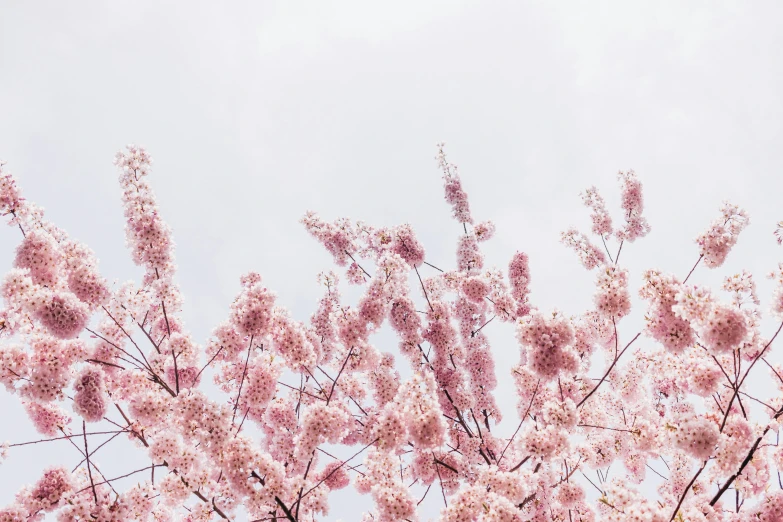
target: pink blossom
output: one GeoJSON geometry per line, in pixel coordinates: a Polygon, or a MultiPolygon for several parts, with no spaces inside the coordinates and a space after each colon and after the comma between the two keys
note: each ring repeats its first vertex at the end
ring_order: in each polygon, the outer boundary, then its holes
{"type": "Polygon", "coordinates": [[[630,295],[628,291],[628,271],[614,266],[608,266],[598,273],[597,284],[597,290],[595,297],[596,310],[603,315],[609,318],[620,319],[629,313],[631,308],[630,295]]]}
{"type": "Polygon", "coordinates": [[[339,220],[334,223],[328,223],[322,220],[314,212],[308,212],[300,221],[311,235],[315,237],[334,257],[335,261],[338,266],[343,266],[347,264],[350,259],[350,255],[356,252],[356,232],[352,223],[347,220],[339,220]]]}
{"type": "Polygon", "coordinates": [[[47,511],[55,509],[66,493],[72,489],[71,478],[70,473],[65,469],[60,467],[47,469],[31,491],[31,497],[40,505],[40,509],[47,511]]]}
{"type": "Polygon", "coordinates": [[[17,248],[14,266],[18,268],[27,269],[34,283],[40,285],[52,286],[56,283],[61,260],[61,255],[53,238],[41,230],[34,230],[27,233],[23,240],[17,248]]]}
{"type": "Polygon", "coordinates": [[[528,305],[529,286],[530,276],[528,255],[522,252],[517,252],[512,258],[509,264],[509,279],[512,290],[512,296],[517,302],[517,316],[523,316],[530,312],[530,308],[528,305]]]}
{"type": "Polygon", "coordinates": [[[729,252],[737,242],[739,234],[749,223],[749,219],[745,211],[725,201],[721,209],[722,216],[711,224],[709,229],[697,238],[696,242],[699,246],[705,265],[710,268],[717,268],[723,264],[729,252]]]}
{"type": "Polygon", "coordinates": [[[420,266],[424,260],[425,255],[424,248],[415,236],[411,225],[402,225],[394,229],[394,238],[392,244],[392,251],[401,257],[411,266],[420,266]]]}
{"type": "Polygon", "coordinates": [[[599,193],[596,187],[593,186],[586,190],[582,195],[583,204],[591,209],[592,232],[603,237],[608,237],[612,232],[612,221],[605,207],[605,203],[603,198],[599,193]]]}
{"type": "Polygon", "coordinates": [[[118,152],[115,158],[115,163],[120,169],[120,183],[123,190],[123,203],[125,208],[126,226],[126,239],[132,250],[134,262],[145,267],[149,272],[156,272],[159,277],[161,271],[170,272],[173,261],[173,245],[170,228],[160,218],[155,198],[147,179],[151,169],[152,159],[144,148],[133,145],[128,145],[125,152],[118,152]]]}
{"type": "Polygon", "coordinates": [[[650,232],[650,227],[646,219],[641,215],[643,208],[643,203],[642,186],[641,182],[636,176],[634,170],[630,170],[626,172],[618,172],[618,178],[620,179],[622,187],[622,198],[621,207],[625,213],[626,225],[622,230],[617,231],[617,238],[621,240],[632,242],[639,238],[646,236],[650,232]]]}
{"type": "Polygon", "coordinates": [[[706,460],[712,455],[719,436],[719,429],[712,420],[696,417],[692,417],[683,420],[679,423],[676,429],[676,444],[687,452],[687,453],[700,460],[706,460]]]}
{"type": "Polygon", "coordinates": [[[496,229],[495,225],[490,221],[485,221],[474,225],[473,231],[478,241],[482,242],[490,239],[494,236],[496,229]]]}
{"type": "Polygon", "coordinates": [[[332,490],[342,489],[348,486],[350,482],[350,478],[342,462],[333,462],[325,467],[318,475],[318,479],[319,481],[323,480],[326,485],[332,490]]]}
{"type": "Polygon", "coordinates": [[[459,270],[469,273],[475,273],[483,267],[484,257],[480,251],[475,235],[466,235],[460,237],[457,250],[457,264],[459,270]]]}
{"type": "Polygon", "coordinates": [[[736,309],[725,306],[715,306],[709,314],[703,326],[703,335],[704,343],[710,348],[717,353],[729,351],[736,347],[743,341],[747,334],[747,329],[744,315],[736,309]]]}
{"type": "Polygon", "coordinates": [[[517,338],[522,346],[530,368],[546,381],[553,378],[561,371],[569,371],[575,369],[577,363],[575,355],[570,347],[574,340],[574,334],[573,329],[567,320],[557,313],[547,316],[539,312],[534,312],[521,320],[517,332],[517,338]]]}
{"type": "Polygon", "coordinates": [[[675,311],[679,309],[677,296],[680,289],[680,282],[672,276],[666,275],[654,270],[649,270],[644,274],[645,284],[640,291],[640,296],[649,301],[650,305],[646,317],[647,323],[646,332],[654,339],[662,343],[665,348],[673,352],[680,352],[692,344],[694,340],[694,332],[688,319],[681,316],[675,311]]]}
{"type": "Polygon", "coordinates": [[[89,319],[89,310],[87,306],[78,300],[76,296],[69,292],[56,292],[42,291],[40,300],[31,306],[36,316],[52,335],[61,339],[71,339],[76,337],[86,326],[89,319]]]}
{"type": "Polygon", "coordinates": [[[68,278],[69,289],[76,295],[79,300],[92,306],[96,307],[102,304],[107,300],[109,293],[105,280],[95,271],[89,267],[83,266],[72,271],[68,278]]]}
{"type": "Polygon", "coordinates": [[[240,294],[231,305],[231,319],[238,332],[243,335],[259,337],[267,333],[270,324],[275,298],[275,294],[262,285],[259,277],[253,277],[257,274],[248,274],[243,281],[243,288],[240,294]]]}
{"type": "Polygon", "coordinates": [[[76,378],[74,386],[76,393],[74,397],[74,411],[83,417],[87,422],[96,422],[101,420],[106,412],[106,404],[104,374],[100,369],[94,368],[85,368],[76,378]]]}
{"type": "Polygon", "coordinates": [[[28,401],[24,403],[25,409],[33,424],[39,433],[51,437],[58,435],[72,420],[65,410],[56,404],[33,401],[28,401]]]}
{"type": "Polygon", "coordinates": [[[470,277],[465,280],[462,285],[462,290],[468,299],[474,302],[482,302],[485,297],[490,293],[490,287],[481,277],[470,277]]]}
{"type": "MultiPolygon", "coordinates": [[[[517,252],[505,271],[485,266],[479,243],[494,236],[492,222],[474,224],[460,177],[439,148],[447,200],[461,226],[455,267],[444,271],[424,261],[425,250],[409,225],[378,227],[343,217],[327,223],[311,212],[301,221],[357,286],[343,298],[331,271],[318,276],[321,293],[305,321],[280,305],[257,272],[240,277],[240,292],[202,347],[189,332],[182,312],[184,300],[176,283],[171,230],[162,220],[150,182],[151,160],[143,148],[132,146],[117,157],[131,258],[143,268],[142,280],[109,286],[99,273],[93,252],[44,219],[43,209],[23,199],[12,177],[0,171],[0,207],[12,215],[10,232],[21,242],[14,265],[0,285],[4,306],[0,311],[0,383],[21,401],[32,424],[46,439],[0,444],[0,457],[15,457],[16,448],[49,443],[78,449],[75,472],[50,467],[35,484],[20,489],[0,519],[36,522],[47,516],[63,521],[106,520],[196,521],[282,518],[313,521],[327,518],[333,491],[350,486],[372,498],[373,508],[355,520],[382,522],[423,520],[426,492],[434,503],[444,502],[439,521],[534,522],[666,522],[670,521],[745,522],[782,519],[783,497],[774,491],[783,453],[775,445],[783,400],[760,385],[758,367],[780,385],[781,366],[768,361],[778,338],[768,335],[751,273],[741,272],[722,280],[731,300],[724,302],[708,286],[683,284],[678,277],[655,270],[645,271],[639,295],[646,302],[644,340],[626,317],[631,315],[630,272],[573,228],[562,236],[588,269],[598,268],[593,309],[545,313],[530,306],[529,256],[517,252]],[[496,356],[491,342],[509,331],[502,323],[515,322],[521,357],[515,366],[496,356]],[[129,440],[141,462],[131,470],[105,470],[102,457],[129,440]],[[74,414],[99,424],[82,432],[69,426],[74,414]],[[501,370],[509,376],[515,397],[503,398],[501,370]],[[512,402],[510,425],[499,405],[512,402]]],[[[648,233],[639,179],[632,172],[620,174],[625,227],[616,232],[601,197],[593,187],[584,194],[594,233],[630,243],[648,233]]],[[[698,241],[707,266],[718,266],[747,222],[744,212],[727,205],[722,220],[698,241]]],[[[773,316],[783,317],[783,265],[774,273],[773,316]]]]}
{"type": "Polygon", "coordinates": [[[561,242],[575,251],[584,267],[590,270],[602,264],[606,263],[606,258],[603,252],[597,247],[593,245],[585,235],[574,229],[570,229],[561,235],[561,242]]]}
{"type": "Polygon", "coordinates": [[[454,218],[461,223],[473,223],[470,211],[467,195],[462,188],[461,181],[457,172],[457,166],[452,164],[448,163],[444,149],[445,144],[442,143],[438,145],[438,153],[436,157],[439,166],[443,172],[443,176],[446,201],[452,206],[454,218]]]}
{"type": "MultiPolygon", "coordinates": [[[[14,177],[9,173],[4,171],[3,167],[6,163],[0,159],[0,210],[3,215],[10,213],[14,211],[21,206],[23,199],[19,188],[14,177]]],[[[16,223],[10,223],[11,225],[16,226],[16,223]]]]}

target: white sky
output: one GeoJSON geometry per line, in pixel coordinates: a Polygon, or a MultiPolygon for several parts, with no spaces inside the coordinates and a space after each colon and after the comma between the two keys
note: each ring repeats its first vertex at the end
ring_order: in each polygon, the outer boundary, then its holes
{"type": "MultiPolygon", "coordinates": [[[[200,342],[226,314],[242,273],[256,269],[298,319],[308,319],[320,294],[314,276],[333,267],[330,257],[297,222],[308,208],[328,219],[347,216],[378,225],[412,223],[435,265],[453,266],[458,227],[450,217],[434,160],[436,141],[446,141],[450,160],[458,164],[476,219],[495,221],[498,235],[484,247],[489,265],[505,267],[516,249],[530,253],[534,304],[576,314],[590,306],[594,279],[559,242],[559,232],[574,224],[588,232],[588,215],[577,194],[596,183],[614,211],[619,200],[615,172],[633,167],[645,184],[646,214],[654,230],[646,239],[623,248],[622,261],[631,268],[634,289],[644,268],[657,267],[684,275],[699,255],[692,241],[717,215],[721,200],[729,199],[750,211],[752,225],[743,234],[722,275],[747,267],[757,277],[763,306],[769,304],[770,288],[764,277],[783,256],[771,233],[780,218],[783,62],[781,58],[783,6],[780,2],[491,2],[400,0],[393,2],[30,2],[0,1],[0,153],[30,199],[47,208],[47,217],[96,250],[105,276],[122,280],[139,275],[124,246],[123,219],[112,154],[128,142],[145,145],[155,159],[153,181],[164,217],[174,229],[188,327],[200,342]]],[[[54,449],[37,446],[16,454],[0,468],[0,504],[6,504],[21,484],[33,480],[48,461],[75,463],[65,444],[54,449]]],[[[507,368],[519,359],[512,328],[494,323],[487,328],[498,355],[501,404],[514,408],[507,368]]],[[[0,404],[8,424],[0,424],[0,440],[33,438],[15,398],[0,390],[0,404]]],[[[367,497],[344,496],[328,519],[356,520],[355,505],[366,506],[367,497]]],[[[0,263],[10,268],[18,233],[0,229],[0,263]]],[[[641,308],[623,327],[629,339],[643,316],[641,308]]],[[[719,277],[700,268],[694,281],[713,284],[719,277]]]]}

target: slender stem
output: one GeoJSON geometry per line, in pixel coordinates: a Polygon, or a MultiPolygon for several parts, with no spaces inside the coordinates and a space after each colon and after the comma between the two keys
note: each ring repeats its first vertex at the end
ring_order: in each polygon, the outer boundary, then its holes
{"type": "MultiPolygon", "coordinates": [[[[440,470],[438,466],[435,466],[436,471],[438,476],[441,489],[444,503],[445,506],[448,507],[448,505],[445,494],[445,490],[443,486],[442,476],[441,475],[440,470]]],[[[431,454],[433,455],[433,459],[437,462],[437,460],[434,456],[434,452],[431,454]]]]}
{"type": "Polygon", "coordinates": [[[223,349],[223,345],[220,348],[210,360],[206,363],[204,367],[199,371],[194,380],[194,382],[198,380],[198,378],[201,374],[214,360],[220,353],[223,349]]]}
{"type": "Polygon", "coordinates": [[[473,331],[471,336],[475,336],[477,334],[497,316],[493,315],[494,316],[487,321],[480,327],[475,331],[474,332],[473,331]]]}
{"type": "Polygon", "coordinates": [[[103,365],[117,368],[122,370],[126,370],[126,368],[120,365],[99,360],[95,359],[86,359],[85,362],[90,362],[103,365]]]}
{"type": "Polygon", "coordinates": [[[624,240],[622,240],[619,247],[618,251],[615,257],[614,263],[615,265],[618,263],[621,251],[624,244],[624,240]]]}
{"type": "Polygon", "coordinates": [[[251,334],[250,342],[248,347],[248,351],[239,388],[237,398],[234,405],[232,419],[232,426],[235,420],[236,412],[238,407],[242,389],[246,373],[250,355],[252,350],[253,337],[251,334]]]}
{"type": "Polygon", "coordinates": [[[323,483],[346,464],[364,451],[369,447],[376,443],[380,439],[376,439],[364,447],[356,453],[343,462],[337,467],[324,477],[315,485],[306,492],[301,496],[302,499],[306,497],[307,495],[318,487],[323,483]]]}
{"type": "Polygon", "coordinates": [[[162,299],[161,304],[163,313],[167,329],[168,336],[170,339],[171,335],[171,331],[169,322],[166,311],[165,303],[162,299]]]}
{"type": "Polygon", "coordinates": [[[426,497],[432,485],[432,483],[430,483],[421,499],[418,501],[417,506],[421,504],[426,497]]]}
{"type": "MultiPolygon", "coordinates": [[[[118,436],[124,432],[118,432],[102,443],[93,450],[89,455],[93,455],[104,446],[110,442],[118,436]]],[[[74,473],[82,463],[84,463],[86,459],[86,455],[73,469],[71,473],[74,473]]]]}
{"type": "Polygon", "coordinates": [[[706,462],[702,466],[697,472],[691,480],[683,492],[680,498],[678,503],[673,512],[669,522],[672,522],[676,516],[688,492],[698,477],[705,468],[706,466],[706,462]]]}
{"type": "Polygon", "coordinates": [[[527,462],[531,457],[528,455],[519,462],[519,463],[509,470],[509,472],[514,472],[527,462]]]}
{"type": "Polygon", "coordinates": [[[426,261],[423,261],[423,264],[425,264],[441,272],[443,272],[445,271],[441,269],[436,266],[433,265],[426,261]]]}
{"type": "Polygon", "coordinates": [[[350,253],[346,250],[344,250],[345,254],[348,255],[351,260],[366,274],[368,278],[372,278],[372,276],[358,263],[356,261],[350,253]]]}
{"type": "Polygon", "coordinates": [[[326,404],[328,405],[332,397],[334,391],[337,385],[337,382],[341,374],[344,370],[352,354],[353,347],[352,346],[341,368],[333,382],[330,392],[327,398],[326,404]]]}
{"type": "MultiPolygon", "coordinates": [[[[52,438],[13,444],[11,444],[7,447],[14,447],[27,445],[51,441],[70,439],[80,437],[84,434],[77,434],[75,435],[65,435],[61,437],[56,437],[52,438]]],[[[94,432],[86,433],[86,435],[98,435],[111,434],[124,433],[129,430],[122,430],[118,431],[116,430],[114,431],[110,431],[94,432]]]]}
{"type": "Polygon", "coordinates": [[[537,383],[536,387],[530,401],[529,405],[518,426],[516,430],[501,453],[500,457],[497,462],[498,466],[510,444],[516,436],[519,431],[531,408],[539,388],[540,382],[540,378],[537,383]]]}
{"type": "Polygon", "coordinates": [[[175,381],[175,390],[177,395],[179,395],[180,388],[179,385],[179,376],[177,362],[177,357],[175,354],[174,350],[172,348],[171,353],[173,360],[174,367],[175,381]]]}
{"type": "Polygon", "coordinates": [[[615,428],[601,426],[588,424],[579,424],[576,426],[581,427],[586,427],[613,431],[622,432],[635,433],[639,433],[639,431],[638,430],[634,430],[615,428]]]}
{"type": "Polygon", "coordinates": [[[774,341],[783,327],[783,323],[782,321],[775,333],[762,350],[753,360],[746,370],[741,380],[735,385],[733,394],[729,402],[719,431],[722,433],[732,406],[734,399],[738,397],[738,393],[748,375],[756,363],[764,354],[774,341]]]}
{"type": "MultiPolygon", "coordinates": [[[[577,404],[577,408],[581,407],[596,391],[601,385],[605,380],[616,364],[625,352],[630,346],[640,335],[638,332],[634,337],[623,349],[614,359],[614,360],[606,372],[600,380],[592,390],[577,404]]],[[[617,335],[615,331],[615,337],[617,335]]]]}
{"type": "Polygon", "coordinates": [[[102,306],[103,309],[107,314],[114,322],[123,333],[131,342],[134,345],[141,355],[148,368],[152,368],[151,367],[145,356],[143,352],[135,341],[119,322],[115,319],[105,306],[102,306]]]}
{"type": "Polygon", "coordinates": [[[95,503],[97,506],[98,502],[97,494],[94,481],[92,475],[91,465],[88,448],[86,428],[86,423],[83,419],[83,438],[84,442],[85,458],[87,462],[88,473],[90,481],[95,503]]]}
{"type": "Polygon", "coordinates": [[[604,237],[602,233],[601,237],[603,245],[605,248],[607,255],[609,256],[610,262],[614,263],[614,260],[608,248],[604,237]]]}
{"type": "Polygon", "coordinates": [[[685,284],[692,274],[704,256],[702,253],[686,277],[682,284],[685,284]]]}
{"type": "Polygon", "coordinates": [[[415,270],[421,285],[425,298],[427,301],[431,311],[435,311],[429,299],[427,292],[420,275],[416,266],[414,265],[415,270]]]}
{"type": "MultiPolygon", "coordinates": [[[[154,341],[151,337],[150,335],[142,325],[137,322],[136,324],[138,325],[145,334],[148,339],[152,345],[153,345],[159,355],[161,353],[159,348],[159,344],[154,341]]],[[[145,316],[145,322],[146,320],[146,314],[145,316]]]]}

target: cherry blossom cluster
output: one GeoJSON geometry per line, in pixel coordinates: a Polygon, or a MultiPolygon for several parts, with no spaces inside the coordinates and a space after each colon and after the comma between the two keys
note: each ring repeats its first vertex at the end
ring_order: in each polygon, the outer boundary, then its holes
{"type": "Polygon", "coordinates": [[[616,235],[618,239],[632,242],[639,238],[646,236],[650,232],[650,227],[645,217],[642,216],[643,204],[643,193],[641,181],[637,177],[633,169],[626,172],[619,171],[618,176],[622,186],[621,201],[621,208],[623,208],[626,225],[622,230],[618,230],[616,235]]]}
{"type": "MultiPolygon", "coordinates": [[[[583,192],[593,238],[573,227],[560,237],[587,270],[596,270],[591,307],[575,317],[537,307],[528,253],[512,253],[506,270],[488,266],[483,247],[496,231],[492,221],[473,221],[465,185],[440,144],[436,159],[443,176],[444,198],[456,222],[456,255],[450,266],[430,257],[409,224],[381,228],[346,218],[328,221],[309,211],[300,221],[345,273],[323,272],[316,279],[323,292],[308,320],[296,319],[255,271],[239,277],[236,296],[203,345],[193,339],[182,318],[183,298],[177,283],[172,232],[163,219],[150,183],[152,159],[143,148],[132,145],[116,155],[128,248],[144,274],[140,282],[106,283],[93,252],[44,219],[44,211],[26,200],[13,177],[0,162],[0,207],[19,242],[12,267],[0,281],[0,383],[20,400],[35,429],[46,439],[0,444],[0,457],[13,459],[18,445],[66,443],[74,451],[75,469],[47,468],[35,484],[20,488],[13,503],[0,510],[0,521],[37,521],[49,516],[61,521],[278,520],[292,522],[328,520],[331,493],[350,486],[373,501],[373,509],[354,518],[366,522],[418,521],[437,504],[442,522],[532,521],[747,522],[783,520],[783,487],[777,479],[783,460],[777,436],[783,420],[783,368],[767,361],[783,323],[771,334],[762,333],[762,313],[753,274],[745,271],[725,277],[719,293],[699,282],[698,266],[720,267],[749,221],[744,211],[726,203],[722,217],[697,239],[692,272],[678,275],[651,268],[641,275],[645,327],[637,333],[623,319],[632,315],[631,274],[620,262],[621,251],[648,234],[641,181],[633,171],[619,172],[622,228],[617,228],[596,186],[583,192]],[[110,474],[95,455],[115,437],[134,445],[147,457],[136,470],[110,474]],[[520,351],[517,365],[499,364],[487,333],[513,326],[520,351]],[[517,411],[501,412],[496,399],[500,373],[512,377],[517,411]],[[764,371],[779,384],[773,397],[755,397],[749,383],[764,371]],[[376,335],[387,322],[398,339],[396,346],[378,343],[376,335]],[[341,280],[355,287],[358,298],[350,303],[341,295],[341,280]],[[136,485],[120,492],[119,481],[130,476],[136,485]]],[[[783,263],[769,275],[775,283],[771,317],[783,321],[783,263]]]]}
{"type": "Polygon", "coordinates": [[[720,267],[724,262],[728,254],[737,242],[739,234],[749,223],[749,219],[745,211],[727,202],[721,208],[721,217],[712,222],[708,230],[695,239],[700,249],[700,253],[706,266],[712,268],[720,267]]]}

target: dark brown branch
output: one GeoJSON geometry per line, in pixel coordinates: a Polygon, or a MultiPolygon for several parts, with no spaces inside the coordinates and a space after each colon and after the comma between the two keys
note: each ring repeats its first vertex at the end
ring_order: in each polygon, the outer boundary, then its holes
{"type": "Polygon", "coordinates": [[[436,458],[434,458],[434,462],[452,471],[456,474],[459,475],[459,471],[450,465],[436,458]]]}
{"type": "Polygon", "coordinates": [[[287,519],[291,522],[297,522],[290,510],[289,510],[278,496],[275,496],[275,500],[276,502],[281,508],[285,514],[287,519]]]}

